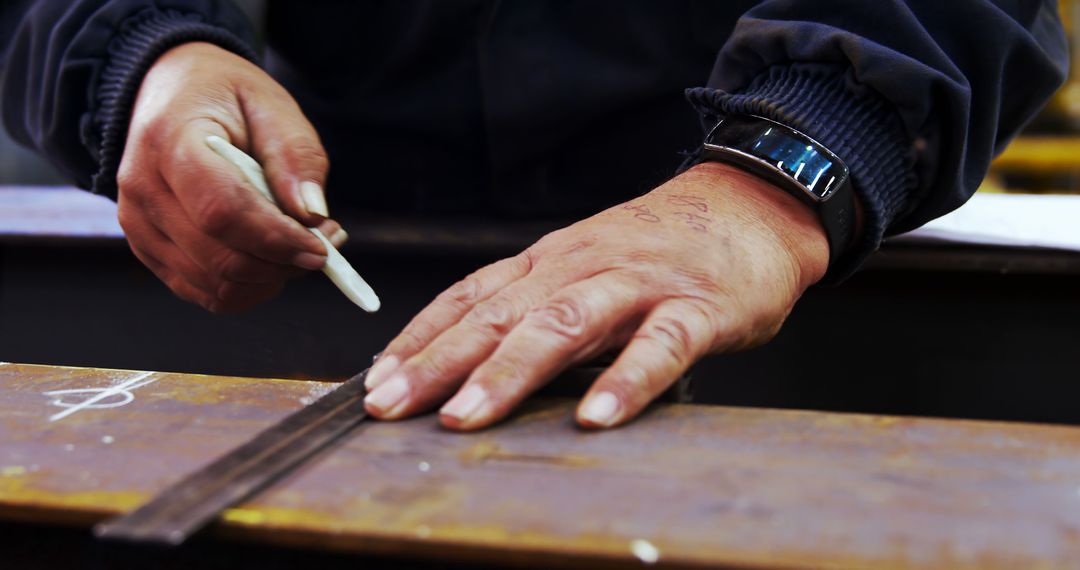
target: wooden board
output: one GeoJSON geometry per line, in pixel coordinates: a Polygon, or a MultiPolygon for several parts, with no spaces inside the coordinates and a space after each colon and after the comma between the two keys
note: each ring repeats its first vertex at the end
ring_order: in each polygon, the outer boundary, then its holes
{"type": "MultiPolygon", "coordinates": [[[[396,423],[369,422],[349,440],[251,502],[229,511],[211,532],[250,540],[311,545],[335,549],[505,563],[638,566],[655,555],[659,566],[822,567],[1074,567],[1080,557],[1080,428],[663,404],[624,429],[588,433],[573,426],[569,401],[535,401],[508,423],[477,434],[457,434],[440,429],[432,416],[396,423]]],[[[0,377],[0,518],[82,525],[134,508],[153,494],[321,394],[331,384],[1,364],[0,377]],[[135,388],[97,401],[106,408],[69,407],[122,384],[135,388]]]]}

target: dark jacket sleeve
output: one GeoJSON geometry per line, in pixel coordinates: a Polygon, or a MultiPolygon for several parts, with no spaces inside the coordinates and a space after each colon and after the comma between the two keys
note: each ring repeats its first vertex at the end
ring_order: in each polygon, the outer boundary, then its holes
{"type": "Polygon", "coordinates": [[[56,167],[83,187],[115,198],[115,179],[127,132],[128,121],[141,80],[155,59],[170,48],[190,40],[211,42],[253,59],[254,34],[243,13],[228,0],[41,0],[37,1],[5,0],[0,17],[0,66],[0,117],[13,138],[47,156],[56,167]]]}
{"type": "Polygon", "coordinates": [[[846,161],[865,212],[863,240],[854,253],[829,272],[832,278],[848,275],[888,234],[910,230],[963,204],[976,191],[993,158],[1040,108],[1066,77],[1068,49],[1054,0],[767,0],[759,2],[741,18],[717,59],[707,87],[688,90],[688,96],[710,127],[719,114],[733,112],[754,113],[788,124],[817,139],[846,161]]]}

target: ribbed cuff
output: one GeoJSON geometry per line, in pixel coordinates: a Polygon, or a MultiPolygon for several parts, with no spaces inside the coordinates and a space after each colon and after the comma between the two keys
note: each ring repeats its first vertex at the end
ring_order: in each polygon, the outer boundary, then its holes
{"type": "Polygon", "coordinates": [[[82,128],[83,139],[99,166],[92,178],[91,191],[115,199],[117,192],[116,176],[127,136],[131,114],[141,82],[152,65],[164,52],[180,44],[197,41],[212,43],[255,62],[257,57],[252,47],[227,30],[204,22],[200,15],[168,11],[145,10],[124,22],[110,43],[108,61],[100,76],[95,97],[96,109],[84,117],[82,128]]]}
{"type": "MultiPolygon", "coordinates": [[[[709,88],[687,89],[687,98],[699,112],[707,129],[716,124],[720,116],[731,113],[753,114],[780,122],[807,134],[838,155],[848,165],[854,189],[863,205],[863,224],[861,240],[848,254],[830,262],[830,268],[822,283],[837,283],[854,273],[869,254],[878,248],[889,225],[906,207],[906,198],[916,183],[910,144],[897,112],[878,94],[854,81],[843,69],[836,66],[809,64],[794,64],[772,67],[739,93],[729,93],[709,88]]],[[[699,161],[699,153],[688,158],[685,168],[699,161]]]]}

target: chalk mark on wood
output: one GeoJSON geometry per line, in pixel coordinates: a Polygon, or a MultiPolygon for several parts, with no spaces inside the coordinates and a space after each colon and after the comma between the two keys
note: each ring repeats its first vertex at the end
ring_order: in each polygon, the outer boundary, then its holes
{"type": "Polygon", "coordinates": [[[49,421],[54,422],[64,418],[84,409],[105,409],[118,407],[126,405],[134,400],[133,390],[154,382],[157,378],[150,378],[155,372],[143,372],[115,386],[104,388],[67,389],[44,392],[43,395],[54,398],[49,404],[66,409],[49,417],[49,421]],[[93,395],[80,402],[68,402],[64,400],[64,395],[80,394],[93,395]],[[118,396],[119,399],[112,401],[105,401],[118,396]]]}

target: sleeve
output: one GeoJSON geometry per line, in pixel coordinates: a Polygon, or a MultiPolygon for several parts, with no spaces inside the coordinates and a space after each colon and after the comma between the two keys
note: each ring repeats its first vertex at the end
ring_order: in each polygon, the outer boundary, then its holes
{"type": "Polygon", "coordinates": [[[761,0],[741,17],[718,56],[707,86],[688,90],[687,96],[709,127],[724,113],[752,113],[782,122],[809,134],[845,160],[864,210],[863,239],[852,254],[829,270],[828,282],[850,275],[887,235],[913,229],[962,205],[976,190],[994,157],[1039,109],[1065,79],[1068,63],[1068,48],[1054,0],[761,0]]]}
{"type": "Polygon", "coordinates": [[[254,61],[254,32],[242,12],[228,0],[5,0],[0,16],[0,119],[14,139],[46,156],[58,169],[82,187],[115,198],[117,172],[127,134],[129,118],[142,79],[156,58],[172,47],[190,41],[212,42],[254,61]]]}

